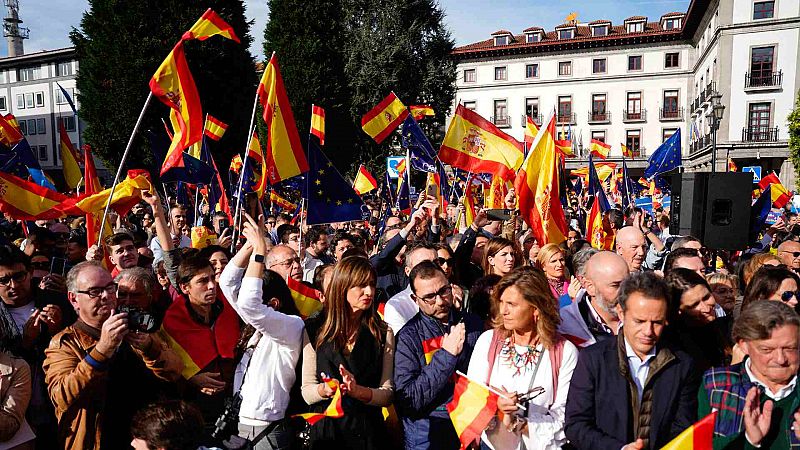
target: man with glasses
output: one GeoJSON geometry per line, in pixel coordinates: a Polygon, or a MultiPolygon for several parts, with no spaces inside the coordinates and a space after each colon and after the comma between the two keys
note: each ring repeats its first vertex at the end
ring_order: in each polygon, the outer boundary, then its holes
{"type": "MultiPolygon", "coordinates": [[[[384,311],[384,319],[391,329],[396,333],[413,317],[418,313],[419,307],[412,297],[412,287],[410,281],[407,287],[390,298],[386,304],[384,311]]],[[[430,244],[423,243],[416,246],[407,251],[405,255],[405,264],[404,268],[406,276],[410,276],[411,270],[424,261],[435,262],[438,257],[436,248],[430,244]]]]}
{"type": "MultiPolygon", "coordinates": [[[[169,220],[169,224],[170,236],[173,243],[172,248],[191,248],[191,238],[185,235],[182,230],[186,224],[188,210],[185,206],[177,204],[170,207],[169,220]]],[[[154,261],[160,261],[163,257],[163,248],[165,247],[160,241],[158,235],[151,240],[150,246],[154,256],[154,261]]]]}
{"type": "Polygon", "coordinates": [[[399,331],[396,341],[394,380],[395,388],[395,406],[403,421],[406,449],[454,449],[460,446],[459,439],[453,427],[446,406],[452,399],[454,388],[453,376],[457,370],[465,373],[476,341],[483,330],[482,320],[469,312],[462,312],[453,307],[453,288],[441,268],[432,261],[423,261],[416,265],[410,273],[411,296],[420,310],[399,331]]]}
{"type": "Polygon", "coordinates": [[[290,247],[286,245],[279,245],[272,248],[268,253],[265,259],[266,268],[274,271],[280,275],[285,281],[291,278],[297,281],[302,281],[303,273],[300,259],[295,251],[290,247]]]}
{"type": "Polygon", "coordinates": [[[78,315],[78,320],[53,338],[45,354],[44,369],[51,400],[55,406],[58,420],[58,449],[126,448],[131,440],[128,428],[134,412],[154,399],[153,383],[159,379],[172,382],[177,380],[183,367],[181,360],[157,336],[129,331],[127,313],[114,314],[117,287],[108,271],[93,260],[77,264],[67,275],[68,298],[78,315]]]}
{"type": "Polygon", "coordinates": [[[786,240],[779,245],[777,249],[780,261],[796,273],[800,273],[800,242],[790,240],[786,240]]]}

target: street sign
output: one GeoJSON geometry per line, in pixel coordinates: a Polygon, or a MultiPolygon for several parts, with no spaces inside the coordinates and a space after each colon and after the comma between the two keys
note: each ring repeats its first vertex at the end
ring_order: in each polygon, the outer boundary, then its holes
{"type": "Polygon", "coordinates": [[[756,183],[760,181],[761,179],[762,171],[762,167],[760,166],[747,166],[749,167],[744,167],[742,168],[742,172],[749,172],[753,173],[753,182],[756,183]]]}
{"type": "Polygon", "coordinates": [[[402,156],[388,156],[387,159],[387,172],[390,178],[395,179],[399,178],[399,174],[397,170],[397,165],[406,157],[402,156]]]}

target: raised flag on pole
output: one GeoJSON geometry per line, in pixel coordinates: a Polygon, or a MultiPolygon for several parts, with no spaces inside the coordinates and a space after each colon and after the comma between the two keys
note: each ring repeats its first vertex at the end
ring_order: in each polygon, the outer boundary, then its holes
{"type": "Polygon", "coordinates": [[[727,162],[728,166],[728,171],[731,172],[736,172],[737,170],[737,166],[733,160],[732,158],[728,158],[727,162]]]}
{"type": "Polygon", "coordinates": [[[447,407],[452,423],[461,443],[461,448],[465,449],[481,435],[497,412],[497,405],[498,395],[492,392],[485,387],[472,381],[460,374],[456,374],[457,379],[452,400],[447,407]]]}
{"type": "Polygon", "coordinates": [[[324,146],[325,136],[325,112],[323,108],[312,104],[312,110],[311,121],[310,134],[316,136],[320,142],[320,146],[324,146]]]}
{"type": "Polygon", "coordinates": [[[681,156],[681,131],[679,127],[672,136],[659,146],[651,156],[648,161],[648,167],[645,169],[644,176],[647,180],[653,180],[657,175],[665,173],[680,167],[682,163],[681,156]]]}
{"type": "Polygon", "coordinates": [[[392,91],[387,97],[362,117],[361,124],[364,131],[378,143],[383,142],[390,134],[394,130],[401,124],[409,114],[408,110],[392,91]]]}
{"type": "Polygon", "coordinates": [[[192,27],[182,36],[182,40],[187,40],[196,39],[202,41],[207,39],[212,36],[219,35],[239,43],[241,42],[230,25],[226,22],[215,12],[209,7],[192,27]]]}
{"type": "Polygon", "coordinates": [[[304,319],[316,312],[322,309],[322,304],[320,300],[320,292],[317,290],[303,283],[288,277],[287,284],[296,307],[304,319]]]}
{"type": "Polygon", "coordinates": [[[773,172],[763,178],[759,181],[758,185],[761,190],[765,190],[767,186],[771,186],[771,194],[773,206],[777,208],[783,208],[791,199],[791,193],[783,186],[775,172],[773,172]]]}
{"type": "Polygon", "coordinates": [[[530,150],[534,140],[538,133],[539,128],[536,124],[531,117],[526,115],[526,121],[524,141],[527,149],[530,150]]]}
{"type": "Polygon", "coordinates": [[[611,146],[599,140],[595,139],[590,139],[590,153],[602,159],[606,159],[609,154],[611,146]]]}
{"type": "Polygon", "coordinates": [[[365,166],[361,164],[357,173],[354,183],[354,190],[360,195],[367,193],[377,188],[377,182],[373,176],[369,172],[365,166]]]}
{"type": "Polygon", "coordinates": [[[421,120],[427,116],[434,116],[435,114],[433,108],[429,105],[412,105],[409,107],[411,114],[415,120],[421,120]]]}
{"type": "Polygon", "coordinates": [[[232,159],[229,166],[229,171],[238,174],[241,169],[243,165],[243,162],[240,155],[239,154],[235,154],[232,158],[232,159]]]}
{"type": "Polygon", "coordinates": [[[218,141],[222,138],[229,125],[210,115],[208,115],[205,124],[204,131],[204,135],[215,141],[218,141]]]}
{"type": "Polygon", "coordinates": [[[62,121],[58,119],[59,137],[59,144],[63,168],[64,177],[67,185],[70,189],[75,189],[82,179],[82,175],[80,165],[80,157],[65,130],[62,121]]]}
{"type": "Polygon", "coordinates": [[[471,110],[459,104],[451,121],[439,152],[440,160],[453,166],[474,173],[491,173],[507,180],[513,180],[516,172],[523,163],[523,144],[499,129],[492,123],[471,110]]]}
{"type": "Polygon", "coordinates": [[[623,157],[632,158],[633,156],[633,152],[630,150],[628,148],[625,144],[621,143],[620,146],[621,146],[621,150],[623,157]]]}
{"type": "Polygon", "coordinates": [[[266,67],[258,88],[259,101],[264,109],[263,117],[268,130],[267,134],[265,164],[264,170],[267,174],[270,184],[274,185],[281,181],[308,171],[308,163],[299,136],[278,64],[277,57],[274,53],[266,67]]]}
{"type": "Polygon", "coordinates": [[[360,220],[364,220],[366,207],[349,182],[345,180],[328,158],[324,154],[317,143],[312,138],[309,142],[309,164],[311,168],[308,173],[306,181],[306,194],[308,201],[306,223],[310,225],[360,220]]]}
{"type": "Polygon", "coordinates": [[[270,202],[275,206],[279,207],[286,211],[294,211],[297,207],[297,205],[291,202],[283,197],[274,190],[271,190],[269,197],[270,202]]]}

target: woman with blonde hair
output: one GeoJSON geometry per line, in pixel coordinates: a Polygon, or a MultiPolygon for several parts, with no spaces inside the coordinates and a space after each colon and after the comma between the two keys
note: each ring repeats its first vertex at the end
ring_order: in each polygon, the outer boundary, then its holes
{"type": "Polygon", "coordinates": [[[493,449],[558,449],[567,442],[564,433],[564,413],[570,380],[577,361],[577,348],[556,333],[560,320],[558,307],[548,289],[548,283],[542,272],[530,267],[519,267],[501,279],[492,294],[498,310],[493,329],[483,333],[477,341],[470,362],[468,378],[490,385],[504,394],[498,401],[498,408],[504,414],[493,420],[482,435],[482,444],[493,449]]]}
{"type": "Polygon", "coordinates": [[[540,250],[537,257],[537,265],[545,274],[551,291],[553,295],[557,300],[563,295],[568,293],[569,285],[569,275],[566,266],[566,257],[564,249],[555,244],[551,243],[543,246],[540,250]]]}
{"type": "Polygon", "coordinates": [[[514,242],[505,238],[493,238],[486,243],[484,251],[483,264],[484,275],[494,275],[504,276],[516,267],[520,265],[520,258],[517,257],[517,253],[514,242]]]}
{"type": "Polygon", "coordinates": [[[732,315],[735,305],[736,299],[739,295],[738,285],[739,281],[737,276],[718,272],[707,275],[707,281],[711,289],[712,294],[717,304],[721,306],[727,315],[732,315]]]}
{"type": "Polygon", "coordinates": [[[334,391],[325,380],[329,378],[338,382],[344,398],[342,403],[344,417],[334,420],[322,420],[313,425],[311,432],[311,448],[347,448],[370,449],[386,445],[387,436],[381,409],[391,403],[393,394],[394,335],[377,313],[375,298],[377,276],[368,259],[358,256],[344,257],[336,264],[325,292],[326,306],[318,320],[306,322],[307,334],[304,339],[301,395],[315,413],[327,409],[334,391]]]}

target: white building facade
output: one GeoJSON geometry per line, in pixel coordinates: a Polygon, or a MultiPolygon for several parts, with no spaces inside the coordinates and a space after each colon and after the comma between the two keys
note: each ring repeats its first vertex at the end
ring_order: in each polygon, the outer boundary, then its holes
{"type": "Polygon", "coordinates": [[[605,20],[560,25],[550,32],[534,26],[516,34],[502,29],[484,41],[456,48],[453,53],[458,62],[456,102],[474,110],[522,141],[526,114],[538,122],[555,110],[559,132],[570,133],[582,156],[567,161],[568,169],[585,164],[591,138],[611,145],[610,161],[621,161],[621,143],[636,154],[627,164],[637,173],[646,166],[647,157],[667,138],[680,128],[685,170],[710,170],[712,140],[710,118],[712,93],[726,108],[717,133],[717,170],[725,170],[728,155],[740,166],[761,165],[765,171],[779,170],[784,181],[794,186],[791,167],[786,161],[788,154],[788,128],[785,120],[794,107],[798,84],[800,25],[800,0],[693,0],[687,12],[668,13],[654,21],[636,15],[617,25],[605,20]]]}

